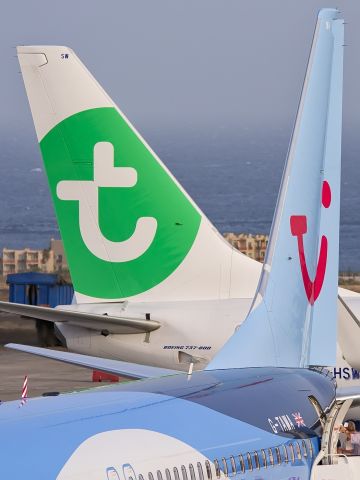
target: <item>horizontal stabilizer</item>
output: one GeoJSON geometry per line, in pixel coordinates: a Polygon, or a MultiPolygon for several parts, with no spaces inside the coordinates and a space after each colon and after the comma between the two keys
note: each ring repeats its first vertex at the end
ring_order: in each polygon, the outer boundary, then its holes
{"type": "Polygon", "coordinates": [[[79,354],[24,345],[11,343],[4,346],[7,348],[55,360],[66,363],[102,371],[107,373],[141,379],[144,378],[150,378],[178,374],[178,371],[171,370],[120,361],[79,354]]]}
{"type": "Polygon", "coordinates": [[[336,395],[336,400],[339,401],[353,400],[357,400],[357,403],[360,399],[360,387],[346,387],[342,388],[337,388],[336,395]]]}
{"type": "Polygon", "coordinates": [[[89,313],[67,310],[62,310],[44,307],[5,302],[0,302],[0,311],[11,313],[45,321],[54,322],[67,323],[99,331],[106,330],[110,333],[115,334],[126,334],[147,333],[158,329],[161,325],[160,323],[152,320],[135,319],[89,313]]]}

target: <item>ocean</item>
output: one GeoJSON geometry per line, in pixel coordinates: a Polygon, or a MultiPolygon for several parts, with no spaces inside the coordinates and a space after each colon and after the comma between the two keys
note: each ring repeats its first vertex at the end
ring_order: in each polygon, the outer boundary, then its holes
{"type": "MultiPolygon", "coordinates": [[[[291,130],[260,131],[255,135],[247,130],[238,131],[221,128],[172,130],[148,128],[144,135],[156,152],[204,212],[221,232],[269,233],[291,130]]],[[[2,139],[0,191],[0,248],[43,248],[48,246],[50,237],[59,238],[59,233],[39,152],[35,139],[23,139],[8,136],[2,139]]],[[[340,252],[340,271],[360,272],[360,197],[358,193],[360,174],[358,166],[360,155],[357,142],[347,134],[343,142],[343,154],[340,252]]]]}

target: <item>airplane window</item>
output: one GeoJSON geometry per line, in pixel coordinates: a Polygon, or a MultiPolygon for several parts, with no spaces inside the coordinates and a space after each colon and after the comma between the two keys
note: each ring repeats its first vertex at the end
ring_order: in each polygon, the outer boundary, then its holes
{"type": "Polygon", "coordinates": [[[303,456],[306,458],[308,456],[306,442],[305,444],[305,440],[302,441],[303,452],[303,456]]]}
{"type": "Polygon", "coordinates": [[[244,473],[245,471],[245,464],[244,459],[242,454],[240,454],[239,457],[240,466],[241,470],[241,473],[244,473]]]}
{"type": "Polygon", "coordinates": [[[175,466],[173,469],[175,480],[180,480],[180,478],[178,470],[175,466]]]}
{"type": "Polygon", "coordinates": [[[270,465],[274,466],[274,460],[273,453],[271,447],[270,449],[269,447],[268,452],[269,457],[270,465]]]}
{"type": "Polygon", "coordinates": [[[144,480],[144,478],[142,474],[139,474],[138,479],[139,480],[144,480]]]}
{"type": "Polygon", "coordinates": [[[227,461],[223,456],[222,461],[223,465],[224,473],[227,478],[228,475],[228,468],[227,461]]]}
{"type": "Polygon", "coordinates": [[[236,465],[235,458],[232,456],[230,456],[230,459],[232,471],[232,475],[236,475],[236,465]]]}
{"type": "Polygon", "coordinates": [[[201,462],[197,462],[198,473],[199,475],[199,480],[204,480],[204,477],[203,470],[201,462]]]}
{"type": "Polygon", "coordinates": [[[220,478],[220,470],[219,463],[217,459],[214,460],[214,461],[216,476],[218,478],[220,478]]]}
{"type": "Polygon", "coordinates": [[[249,472],[250,471],[254,470],[253,469],[252,459],[250,453],[248,453],[246,454],[248,465],[249,472]]]}
{"type": "Polygon", "coordinates": [[[295,445],[297,457],[300,461],[302,457],[301,453],[301,450],[298,442],[296,442],[295,445]]]}
{"type": "Polygon", "coordinates": [[[287,449],[285,445],[283,445],[283,450],[284,462],[287,463],[289,462],[287,449]]]}
{"type": "Polygon", "coordinates": [[[157,480],[163,480],[162,474],[160,470],[158,470],[157,473],[157,480]]]}
{"type": "Polygon", "coordinates": [[[149,471],[148,476],[149,480],[154,480],[153,474],[150,472],[149,471]]]}
{"type": "Polygon", "coordinates": [[[259,471],[260,468],[260,464],[259,457],[257,452],[254,452],[254,456],[255,466],[259,471]]]}
{"type": "Polygon", "coordinates": [[[264,468],[267,468],[267,460],[265,450],[261,449],[261,451],[263,463],[264,468]]]}
{"type": "Polygon", "coordinates": [[[280,465],[281,463],[281,457],[280,450],[277,446],[275,449],[276,454],[277,464],[280,465]]]}
{"type": "Polygon", "coordinates": [[[290,451],[291,461],[293,464],[295,461],[295,457],[293,445],[290,442],[289,447],[290,451]]]}
{"type": "Polygon", "coordinates": [[[188,478],[186,468],[183,464],[181,467],[182,476],[183,480],[188,480],[188,478]]]}
{"type": "Polygon", "coordinates": [[[171,480],[171,474],[169,469],[167,468],[166,467],[165,472],[166,480],[171,480]]]}
{"type": "Polygon", "coordinates": [[[206,459],[205,464],[206,468],[207,476],[209,480],[212,480],[212,475],[210,462],[207,460],[206,459]]]}
{"type": "Polygon", "coordinates": [[[313,446],[311,440],[309,439],[307,441],[310,455],[311,459],[314,455],[313,446]]]}
{"type": "Polygon", "coordinates": [[[191,480],[196,480],[194,468],[192,464],[189,464],[189,468],[191,480]]]}

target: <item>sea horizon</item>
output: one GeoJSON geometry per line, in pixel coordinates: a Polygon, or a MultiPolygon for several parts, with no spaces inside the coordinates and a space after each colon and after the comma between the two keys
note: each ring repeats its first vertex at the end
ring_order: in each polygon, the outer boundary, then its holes
{"type": "MultiPolygon", "coordinates": [[[[263,234],[269,233],[287,150],[291,129],[259,130],[257,137],[246,129],[234,131],[223,128],[216,129],[191,129],[185,130],[147,129],[145,136],[159,156],[205,214],[220,232],[263,234]]],[[[60,238],[53,207],[38,147],[34,141],[24,142],[14,136],[4,142],[0,161],[6,166],[0,179],[0,253],[3,248],[48,248],[50,238],[60,238]]],[[[343,147],[340,243],[340,271],[360,272],[360,251],[358,244],[360,233],[360,201],[357,191],[360,175],[357,165],[359,154],[356,150],[351,135],[347,134],[343,147]]]]}

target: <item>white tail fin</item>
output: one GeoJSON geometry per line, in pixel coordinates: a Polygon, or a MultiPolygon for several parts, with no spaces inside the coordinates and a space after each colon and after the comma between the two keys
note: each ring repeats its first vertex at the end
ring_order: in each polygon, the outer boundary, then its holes
{"type": "Polygon", "coordinates": [[[18,56],[51,190],[52,196],[78,302],[116,301],[130,297],[135,300],[168,300],[252,297],[256,286],[259,266],[229,246],[222,238],[84,66],[72,50],[66,47],[46,46],[18,47],[18,56]]]}

